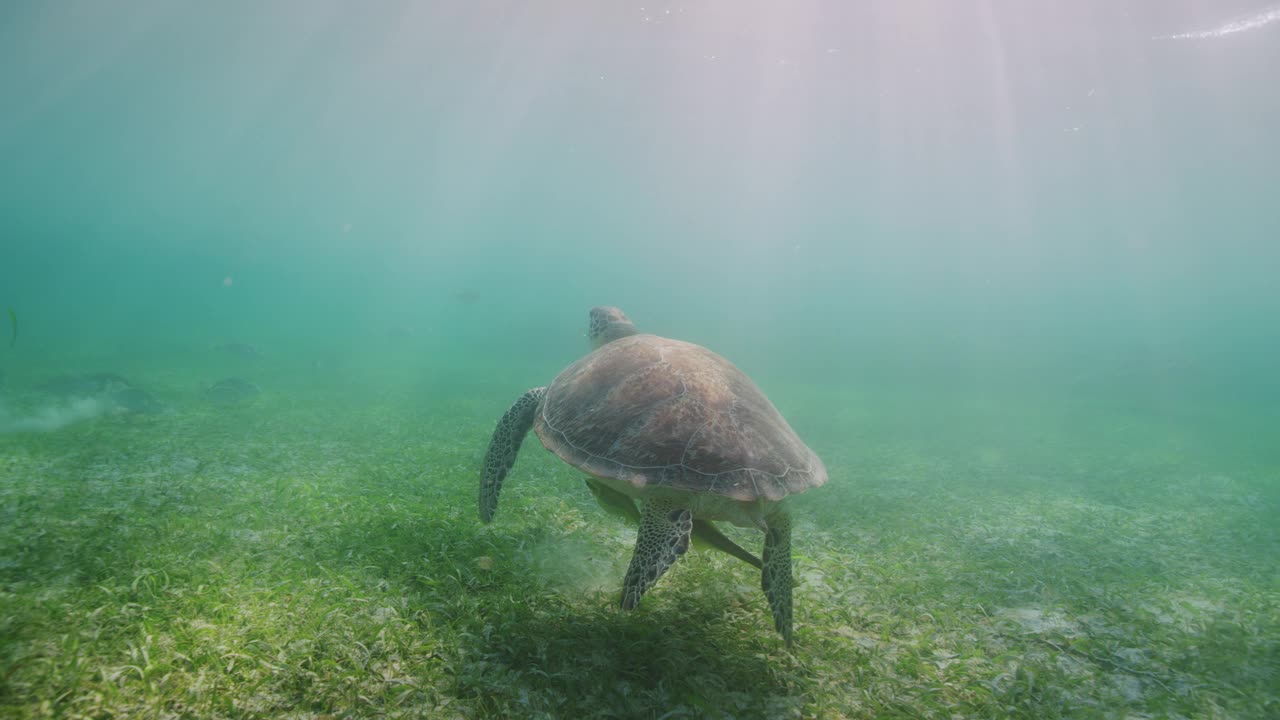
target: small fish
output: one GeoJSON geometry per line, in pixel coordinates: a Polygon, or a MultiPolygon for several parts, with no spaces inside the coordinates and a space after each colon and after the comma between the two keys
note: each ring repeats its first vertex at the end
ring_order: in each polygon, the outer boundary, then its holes
{"type": "Polygon", "coordinates": [[[15,310],[10,307],[9,313],[12,329],[11,343],[10,347],[13,348],[16,342],[18,331],[18,323],[15,310]]]}
{"type": "Polygon", "coordinates": [[[260,394],[260,389],[252,383],[242,378],[232,377],[223,379],[209,386],[204,392],[206,398],[215,403],[227,405],[251,399],[260,394]]]}
{"type": "Polygon", "coordinates": [[[397,325],[390,328],[386,331],[387,338],[393,340],[404,340],[412,337],[416,334],[414,328],[406,325],[397,325]]]}
{"type": "Polygon", "coordinates": [[[257,358],[262,356],[260,352],[255,346],[245,343],[235,342],[218,345],[214,345],[212,349],[225,352],[247,358],[257,358]]]}

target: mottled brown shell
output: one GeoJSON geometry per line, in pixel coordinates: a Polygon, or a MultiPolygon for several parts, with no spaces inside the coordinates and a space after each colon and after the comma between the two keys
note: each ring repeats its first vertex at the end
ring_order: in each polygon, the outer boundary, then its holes
{"type": "Polygon", "coordinates": [[[610,342],[562,371],[549,386],[533,428],[544,446],[568,463],[593,476],[626,481],[638,489],[663,488],[717,494],[744,501],[775,500],[825,483],[828,475],[821,461],[799,438],[757,386],[728,360],[698,345],[651,335],[635,335],[610,342]]]}

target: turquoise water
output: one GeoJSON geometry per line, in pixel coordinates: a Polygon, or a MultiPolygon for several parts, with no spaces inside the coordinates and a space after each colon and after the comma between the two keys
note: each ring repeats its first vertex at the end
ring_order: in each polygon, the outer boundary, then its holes
{"type": "MultiPolygon", "coordinates": [[[[41,700],[118,688],[120,703],[174,709],[167,690],[129,685],[101,668],[67,680],[40,623],[88,628],[92,586],[130,585],[139,569],[172,572],[200,533],[170,529],[154,555],[65,572],[40,563],[42,543],[95,544],[73,519],[148,513],[142,495],[82,494],[105,462],[122,478],[148,478],[144,458],[211,468],[173,517],[203,517],[223,501],[243,505],[239,530],[280,525],[236,479],[241,466],[263,487],[324,466],[323,494],[295,496],[300,513],[367,493],[408,503],[403,516],[445,518],[439,532],[475,537],[473,482],[493,424],[512,400],[585,353],[586,310],[598,304],[620,305],[643,330],[699,343],[724,355],[753,377],[832,472],[829,485],[796,498],[801,647],[870,688],[892,680],[855,640],[820,650],[813,638],[851,627],[890,642],[867,618],[919,594],[956,643],[987,616],[1066,619],[1045,642],[1066,646],[1096,606],[1079,598],[1132,594],[1112,652],[1137,648],[1143,662],[1069,660],[1138,684],[1081,684],[1062,658],[1036,666],[1049,689],[970,708],[971,713],[1179,713],[1254,717],[1276,712],[1280,451],[1280,202],[1279,22],[1266,2],[1083,2],[1053,9],[1014,2],[888,4],[801,2],[583,3],[6,3],[0,13],[0,303],[18,319],[0,347],[0,491],[11,523],[0,562],[7,608],[4,708],[39,717],[41,700]],[[115,372],[164,408],[144,415],[48,390],[57,376],[115,372]],[[1063,552],[985,564],[975,527],[1022,552],[1051,542],[1063,552]],[[224,377],[243,377],[262,390],[254,400],[222,407],[205,390],[224,377]],[[883,601],[821,595],[813,587],[861,587],[878,573],[886,566],[883,601]],[[1151,603],[1172,596],[1197,615],[1174,632],[1151,603]],[[277,448],[283,457],[227,460],[242,448],[277,448]],[[64,593],[65,610],[38,610],[40,593],[64,593]],[[1247,661],[1190,661],[1192,646],[1247,661]],[[47,536],[31,529],[54,517],[69,521],[47,536]],[[374,482],[350,458],[383,464],[374,482]],[[250,343],[252,358],[217,346],[250,343]],[[912,563],[932,568],[915,586],[912,563]]],[[[521,532],[566,532],[513,573],[548,577],[566,624],[612,602],[630,551],[569,470],[527,442],[495,532],[516,534],[475,555],[513,563],[521,532]],[[587,552],[611,557],[586,578],[587,552]],[[558,502],[583,515],[565,525],[558,502]]],[[[734,716],[930,714],[928,702],[867,702],[786,663],[789,679],[752,693],[734,716]]],[[[465,717],[568,712],[548,696],[593,698],[597,680],[531,680],[527,664],[502,655],[516,691],[460,682],[444,693],[465,717]]],[[[218,711],[246,717],[303,703],[319,714],[391,712],[324,694],[340,682],[317,680],[273,709],[244,704],[218,711]]],[[[744,640],[715,644],[723,654],[778,653],[758,591],[748,590],[744,640]]],[[[715,666],[669,682],[724,710],[716,681],[747,669],[715,666]]],[[[634,717],[702,707],[654,680],[634,717]]],[[[86,668],[123,666],[129,624],[86,668]]],[[[932,687],[1003,687],[1004,667],[932,687]]],[[[665,591],[705,611],[672,574],[645,601],[665,591]]],[[[450,658],[464,636],[421,629],[450,658]]],[[[414,598],[388,563],[386,597],[414,598]]],[[[251,680],[222,671],[222,682],[252,698],[251,680]]],[[[246,553],[237,534],[217,551],[225,562],[246,553]]],[[[698,578],[751,577],[718,564],[698,578]]]]}

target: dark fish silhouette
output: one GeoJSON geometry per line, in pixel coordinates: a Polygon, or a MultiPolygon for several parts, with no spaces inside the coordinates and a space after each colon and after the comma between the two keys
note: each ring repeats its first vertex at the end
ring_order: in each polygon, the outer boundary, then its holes
{"type": "Polygon", "coordinates": [[[230,377],[215,382],[204,391],[205,397],[212,402],[225,405],[233,404],[256,397],[260,392],[258,386],[242,378],[236,377],[230,377]]]}
{"type": "Polygon", "coordinates": [[[456,293],[454,297],[463,304],[470,305],[475,303],[480,299],[480,295],[478,292],[468,289],[456,293]]]}
{"type": "Polygon", "coordinates": [[[245,343],[234,342],[218,345],[214,345],[213,349],[245,357],[262,357],[261,353],[255,346],[245,343]]]}
{"type": "Polygon", "coordinates": [[[393,340],[404,340],[412,337],[416,334],[414,328],[404,325],[398,325],[390,328],[386,331],[387,338],[393,340]]]}
{"type": "Polygon", "coordinates": [[[164,406],[153,396],[140,388],[130,387],[111,393],[108,398],[116,412],[130,414],[157,414],[163,412],[164,406]]]}

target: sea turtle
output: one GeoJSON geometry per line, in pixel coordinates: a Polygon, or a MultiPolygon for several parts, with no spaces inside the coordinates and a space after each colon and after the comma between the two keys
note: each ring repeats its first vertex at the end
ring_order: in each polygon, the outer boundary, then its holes
{"type": "Polygon", "coordinates": [[[594,350],[562,371],[549,386],[530,389],[514,402],[498,422],[484,459],[479,490],[479,514],[485,524],[493,519],[501,486],[530,427],[549,451],[588,474],[587,485],[604,508],[638,523],[637,541],[622,589],[621,607],[628,611],[696,539],[762,568],[762,584],[777,628],[789,646],[792,638],[792,585],[789,518],[784,506],[785,497],[826,483],[827,473],[822,461],[800,439],[758,387],[728,360],[698,345],[639,332],[622,310],[601,305],[590,310],[588,336],[594,350]],[[762,563],[721,534],[710,521],[717,520],[765,532],[762,563]]]}

